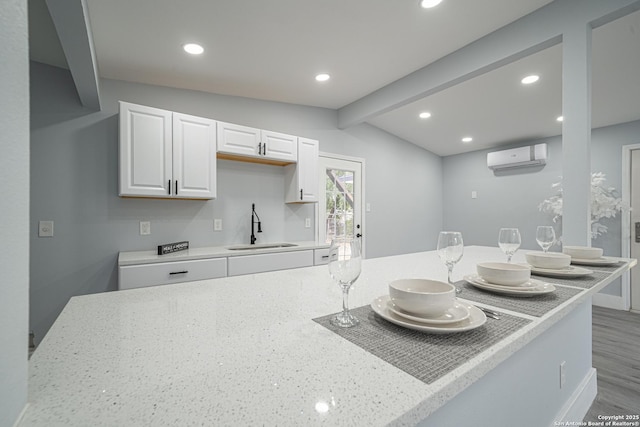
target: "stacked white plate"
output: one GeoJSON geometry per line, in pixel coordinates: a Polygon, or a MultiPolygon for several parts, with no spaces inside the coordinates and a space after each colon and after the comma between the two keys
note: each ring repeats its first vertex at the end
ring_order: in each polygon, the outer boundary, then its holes
{"type": "Polygon", "coordinates": [[[478,308],[468,303],[457,300],[453,307],[447,311],[446,315],[432,318],[417,315],[405,312],[392,303],[388,294],[375,299],[371,304],[373,311],[384,319],[399,326],[414,330],[436,334],[444,334],[468,331],[482,326],[487,320],[486,315],[478,308]]]}
{"type": "Polygon", "coordinates": [[[389,294],[375,299],[371,304],[373,311],[386,320],[403,327],[420,331],[439,334],[461,332],[477,328],[486,322],[486,316],[481,310],[470,304],[457,300],[454,286],[445,282],[423,279],[401,279],[389,283],[389,294]]]}
{"type": "Polygon", "coordinates": [[[604,266],[615,265],[618,261],[614,258],[603,256],[603,250],[600,248],[577,246],[563,246],[563,253],[571,256],[571,263],[573,264],[593,266],[604,266]]]}
{"type": "Polygon", "coordinates": [[[531,271],[530,267],[519,264],[499,263],[478,263],[477,268],[478,274],[468,275],[464,276],[464,280],[476,287],[491,292],[513,296],[524,297],[530,297],[554,292],[556,288],[553,284],[530,278],[531,271]]]}
{"type": "Polygon", "coordinates": [[[591,274],[594,272],[588,269],[571,265],[572,257],[568,254],[553,252],[545,252],[536,251],[526,253],[525,256],[532,273],[545,276],[561,278],[575,278],[591,274]]]}

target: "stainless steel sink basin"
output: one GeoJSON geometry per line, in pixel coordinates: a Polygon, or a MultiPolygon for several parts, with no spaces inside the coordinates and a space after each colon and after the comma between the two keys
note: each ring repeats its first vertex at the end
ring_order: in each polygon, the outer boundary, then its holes
{"type": "Polygon", "coordinates": [[[249,250],[262,249],[283,248],[294,247],[299,245],[289,243],[262,243],[264,244],[242,245],[236,245],[228,247],[227,249],[232,250],[249,250]]]}

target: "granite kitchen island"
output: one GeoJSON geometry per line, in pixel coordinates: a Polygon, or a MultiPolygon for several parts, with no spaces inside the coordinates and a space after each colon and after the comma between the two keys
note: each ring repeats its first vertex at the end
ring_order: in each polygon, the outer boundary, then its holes
{"type": "MultiPolygon", "coordinates": [[[[561,419],[579,421],[596,394],[596,376],[591,364],[591,297],[635,264],[635,260],[621,259],[617,265],[594,274],[589,283],[544,279],[557,285],[559,299],[539,312],[536,300],[501,301],[488,294],[466,287],[459,297],[475,305],[492,308],[504,316],[499,320],[489,319],[477,330],[446,336],[417,336],[415,351],[409,356],[427,359],[437,352],[438,376],[420,377],[403,368],[403,358],[390,362],[323,325],[320,319],[341,309],[341,293],[324,266],[319,266],[82,296],[71,299],[30,360],[29,404],[20,426],[88,426],[291,425],[299,426],[390,425],[461,426],[466,425],[516,426],[545,426],[561,419]],[[485,327],[490,346],[482,347],[482,339],[466,346],[463,334],[481,333],[485,327]],[[512,322],[514,327],[502,332],[500,322],[512,322]]],[[[401,278],[427,278],[446,280],[446,270],[434,251],[364,260],[362,274],[350,292],[350,306],[365,313],[374,299],[386,294],[388,281],[401,278]]],[[[474,272],[477,261],[505,261],[498,248],[470,246],[454,270],[454,280],[474,272]]],[[[394,347],[392,327],[379,339],[394,347]]],[[[386,328],[386,321],[369,312],[369,319],[386,328]]],[[[524,262],[523,249],[514,256],[514,262],[524,262]]]]}

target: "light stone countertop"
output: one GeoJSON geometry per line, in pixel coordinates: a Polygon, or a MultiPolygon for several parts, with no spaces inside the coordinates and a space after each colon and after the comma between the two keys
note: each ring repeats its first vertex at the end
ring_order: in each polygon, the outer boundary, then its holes
{"type": "MultiPolygon", "coordinates": [[[[326,425],[413,425],[452,399],[565,316],[622,273],[623,267],[607,281],[585,290],[540,318],[520,315],[533,321],[431,384],[425,384],[330,331],[311,320],[341,310],[341,294],[338,286],[330,279],[326,265],[305,268],[74,297],[69,302],[30,360],[29,405],[19,426],[88,426],[287,425],[303,426],[326,425]]],[[[387,293],[387,282],[398,278],[423,277],[446,281],[446,270],[434,251],[364,260],[362,274],[350,292],[350,307],[362,306],[387,293]]],[[[454,269],[454,281],[474,271],[477,261],[505,261],[498,248],[466,247],[463,259],[454,269]]],[[[523,250],[514,255],[514,262],[524,261],[523,250]]]]}
{"type": "Polygon", "coordinates": [[[261,242],[254,249],[238,250],[230,250],[229,247],[238,246],[240,245],[230,245],[214,247],[201,247],[189,248],[188,250],[162,255],[157,255],[157,250],[137,251],[124,251],[119,253],[118,262],[118,266],[158,263],[225,257],[248,255],[253,255],[259,253],[274,253],[329,248],[330,244],[323,244],[310,241],[299,242],[286,242],[296,245],[288,247],[264,248],[260,247],[261,244],[270,244],[261,242]]]}

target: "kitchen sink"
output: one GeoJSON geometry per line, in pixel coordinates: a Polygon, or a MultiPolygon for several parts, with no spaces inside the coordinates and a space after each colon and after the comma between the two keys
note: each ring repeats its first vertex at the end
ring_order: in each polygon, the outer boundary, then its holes
{"type": "Polygon", "coordinates": [[[248,250],[261,249],[284,248],[299,246],[291,243],[262,243],[264,244],[242,245],[237,245],[228,247],[227,249],[232,250],[248,250]]]}

